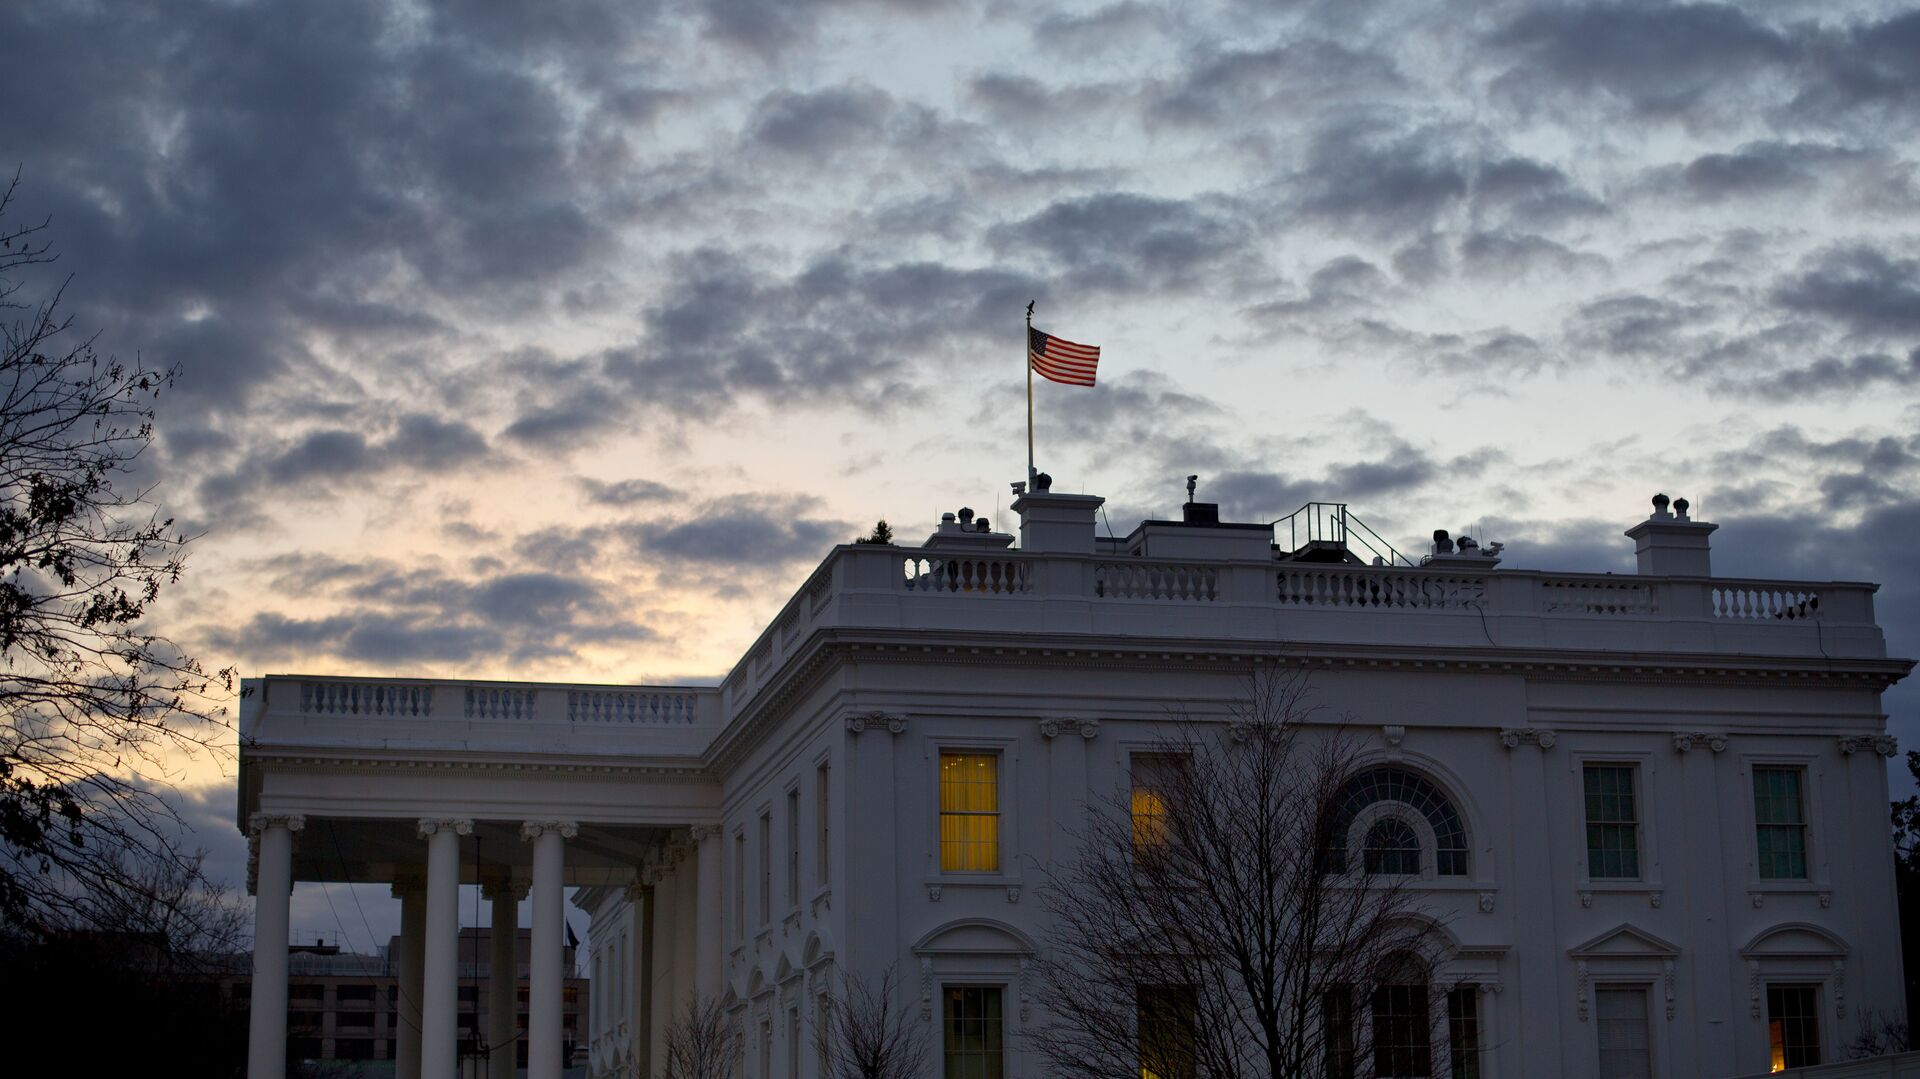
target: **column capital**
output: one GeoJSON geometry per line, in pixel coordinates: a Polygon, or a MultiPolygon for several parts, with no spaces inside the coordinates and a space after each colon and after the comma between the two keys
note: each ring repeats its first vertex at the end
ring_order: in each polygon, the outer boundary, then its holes
{"type": "Polygon", "coordinates": [[[1527,728],[1502,728],[1499,732],[1500,741],[1507,749],[1514,749],[1523,744],[1533,744],[1543,750],[1551,748],[1557,740],[1556,732],[1545,728],[1525,727],[1527,728]]]}
{"type": "Polygon", "coordinates": [[[719,838],[722,832],[722,826],[718,824],[695,824],[688,827],[689,838],[697,845],[711,839],[719,838]]]}
{"type": "Polygon", "coordinates": [[[1671,738],[1676,751],[1685,753],[1697,746],[1704,746],[1714,753],[1724,752],[1728,745],[1728,735],[1718,732],[1677,732],[1671,738]]]}
{"type": "Polygon", "coordinates": [[[268,828],[284,828],[292,832],[297,832],[303,830],[306,818],[303,814],[282,814],[254,812],[247,819],[247,831],[250,836],[256,836],[268,828]]]}
{"type": "Polygon", "coordinates": [[[410,895],[423,893],[425,886],[425,874],[415,869],[396,873],[391,884],[391,894],[393,898],[404,899],[410,895]]]}
{"type": "Polygon", "coordinates": [[[849,732],[857,735],[868,730],[885,730],[894,735],[903,733],[907,726],[907,717],[900,715],[895,715],[877,710],[850,716],[845,721],[846,728],[849,732]]]}
{"type": "Polygon", "coordinates": [[[417,837],[427,838],[437,833],[445,831],[460,836],[470,835],[474,829],[472,819],[447,818],[420,818],[417,822],[417,837]]]}
{"type": "Polygon", "coordinates": [[[578,832],[578,824],[574,821],[552,820],[543,820],[539,821],[524,821],[520,829],[520,836],[523,841],[532,841],[549,832],[556,833],[564,838],[574,838],[578,832]]]}
{"type": "Polygon", "coordinates": [[[1838,737],[1839,749],[1843,755],[1850,756],[1857,752],[1872,752],[1884,757],[1893,757],[1898,751],[1898,742],[1892,735],[1853,735],[1838,737]]]}
{"type": "Polygon", "coordinates": [[[1039,721],[1039,730],[1044,738],[1053,739],[1063,734],[1077,734],[1085,740],[1092,740],[1098,734],[1099,724],[1098,719],[1082,719],[1071,717],[1052,717],[1039,721]]]}

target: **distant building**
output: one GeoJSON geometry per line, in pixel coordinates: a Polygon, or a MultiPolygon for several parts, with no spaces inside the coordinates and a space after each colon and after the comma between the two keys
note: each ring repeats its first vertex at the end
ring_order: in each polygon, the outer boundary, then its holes
{"type": "MultiPolygon", "coordinates": [[[[382,955],[346,953],[324,942],[289,945],[287,1052],[291,1060],[390,1061],[397,1055],[401,1013],[395,957],[400,954],[400,938],[395,936],[382,955]]],[[[491,929],[470,927],[461,930],[458,949],[459,1054],[462,1074],[487,1075],[487,1068],[471,1063],[488,1055],[480,1033],[491,1002],[491,929]]],[[[568,1062],[584,1047],[584,1017],[591,1003],[588,980],[570,977],[564,980],[562,1024],[568,1062]]],[[[510,1052],[516,1067],[527,1067],[527,1049],[524,1037],[528,1004],[527,961],[530,951],[530,930],[518,930],[515,1011],[516,1034],[510,1052]]],[[[219,976],[222,989],[240,1008],[247,1008],[252,993],[251,976],[241,965],[233,973],[219,976]]],[[[563,952],[567,969],[572,970],[574,948],[568,945],[563,952]]]]}
{"type": "MultiPolygon", "coordinates": [[[[590,1068],[595,1076],[655,1075],[670,1020],[696,996],[722,999],[742,1034],[748,1079],[815,1079],[811,1020],[836,971],[900,971],[936,1069],[948,1079],[1041,1079],[1020,1035],[1038,1022],[1030,962],[1047,940],[1037,867],[1075,856],[1071,826],[1088,799],[1125,791],[1170,709],[1224,723],[1250,669],[1309,670],[1321,702],[1365,733],[1345,848],[1380,854],[1442,919],[1442,944],[1393,1000],[1426,1002],[1429,1033],[1395,1075],[1703,1078],[1837,1060],[1864,1015],[1904,1013],[1883,760],[1894,752],[1880,698],[1913,664],[1887,655],[1870,584],[1714,578],[1706,525],[1663,497],[1631,530],[1637,574],[1502,569],[1497,552],[1442,540],[1414,565],[1334,505],[1312,506],[1275,526],[1221,523],[1213,506],[1190,501],[1179,521],[1143,521],[1124,538],[1099,534],[1101,499],[1041,489],[1018,497],[1019,542],[961,510],[918,546],[836,546],[717,687],[610,686],[279,676],[250,681],[243,708],[239,820],[257,838],[260,940],[283,940],[292,880],[392,881],[405,900],[400,985],[419,986],[421,1042],[399,1044],[399,1075],[449,1079],[457,1057],[464,954],[456,937],[458,882],[487,883],[497,924],[513,925],[523,887],[534,905],[530,1029],[536,1079],[556,1074],[563,1039],[561,889],[590,913],[590,1068]]],[[[279,1076],[282,1030],[255,1006],[253,1075],[279,1076]]],[[[254,1000],[280,1008],[291,976],[277,947],[261,953],[254,1000]]]]}

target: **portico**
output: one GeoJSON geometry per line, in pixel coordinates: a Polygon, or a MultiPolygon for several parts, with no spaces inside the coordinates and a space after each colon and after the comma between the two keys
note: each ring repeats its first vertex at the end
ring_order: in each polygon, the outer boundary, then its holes
{"type": "Polygon", "coordinates": [[[717,819],[718,787],[708,780],[697,748],[711,738],[712,692],[271,678],[254,683],[242,711],[242,819],[254,855],[250,880],[257,904],[248,1072],[255,1079],[286,1075],[288,906],[294,882],[387,883],[402,905],[395,1073],[402,1079],[450,1079],[457,1075],[512,1079],[520,1038],[526,1041],[529,1079],[558,1079],[563,1063],[564,906],[568,887],[640,888],[670,878],[680,901],[655,924],[670,959],[660,989],[637,994],[632,1007],[663,1010],[694,993],[693,970],[718,968],[719,872],[696,857],[675,858],[717,819]],[[489,957],[459,955],[460,885],[480,885],[495,932],[489,957]],[[530,905],[532,936],[526,1029],[515,1030],[516,972],[512,946],[523,900],[530,905]],[[476,971],[483,960],[491,983],[490,1014],[461,1030],[458,995],[461,966],[476,971]],[[377,741],[345,745],[363,724],[381,729],[377,741]]]}

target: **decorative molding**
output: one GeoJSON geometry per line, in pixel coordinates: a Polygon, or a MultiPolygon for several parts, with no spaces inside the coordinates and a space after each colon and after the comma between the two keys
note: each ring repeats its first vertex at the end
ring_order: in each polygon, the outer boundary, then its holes
{"type": "Polygon", "coordinates": [[[1675,989],[1676,973],[1676,964],[1672,958],[1663,960],[1662,967],[1666,1012],[1666,1018],[1670,1021],[1674,1020],[1676,1015],[1676,993],[1675,989]]]}
{"type": "Polygon", "coordinates": [[[922,956],[920,960],[921,1006],[921,1019],[928,1022],[932,1020],[933,1007],[932,994],[933,977],[931,957],[922,956]]]}
{"type": "Polygon", "coordinates": [[[304,829],[306,818],[304,814],[275,814],[256,812],[249,815],[247,819],[247,829],[250,836],[256,837],[265,829],[278,827],[286,829],[291,832],[298,832],[304,829]]]}
{"type": "Polygon", "coordinates": [[[1552,748],[1558,738],[1551,729],[1528,727],[1525,728],[1500,728],[1499,735],[1501,742],[1508,749],[1516,749],[1522,744],[1531,744],[1536,745],[1543,750],[1552,748]]]}
{"type": "Polygon", "coordinates": [[[1649,906],[1654,909],[1660,909],[1663,905],[1664,895],[1663,891],[1657,890],[1649,892],[1648,897],[1649,906]]]}
{"type": "Polygon", "coordinates": [[[1724,752],[1728,745],[1728,736],[1720,732],[1679,732],[1672,735],[1673,746],[1677,752],[1686,753],[1696,746],[1704,746],[1714,753],[1724,752]]]}
{"type": "Polygon", "coordinates": [[[1483,913],[1494,913],[1496,900],[1496,893],[1488,891],[1478,893],[1478,909],[1483,913]]]}
{"type": "Polygon", "coordinates": [[[1594,894],[1591,890],[1582,890],[1577,893],[1580,904],[1582,908],[1591,908],[1593,904],[1594,894]]]}
{"type": "Polygon", "coordinates": [[[1856,735],[1840,736],[1838,740],[1839,748],[1843,755],[1850,756],[1857,752],[1872,752],[1884,757],[1891,758],[1897,753],[1898,747],[1897,739],[1891,735],[1877,734],[1875,735],[1856,735]]]}
{"type": "Polygon", "coordinates": [[[522,841],[530,841],[550,832],[557,832],[562,838],[569,839],[576,837],[578,833],[578,823],[574,821],[558,820],[534,820],[522,822],[519,833],[522,841]]]}
{"type": "Polygon", "coordinates": [[[1817,899],[1820,907],[1824,909],[1831,907],[1833,898],[1832,891],[1822,891],[1817,894],[1817,899]]]}
{"type": "Polygon", "coordinates": [[[1759,891],[1754,891],[1750,893],[1751,906],[1755,909],[1761,909],[1764,907],[1765,899],[1764,893],[1759,891]]]}
{"type": "Polygon", "coordinates": [[[877,731],[883,729],[894,735],[903,734],[907,727],[907,717],[900,715],[890,714],[877,710],[850,716],[845,721],[846,729],[851,733],[857,735],[871,729],[877,731]]]}
{"type": "Polygon", "coordinates": [[[1403,725],[1391,724],[1382,726],[1382,736],[1388,746],[1394,748],[1400,747],[1406,735],[1407,728],[1403,725]]]}
{"type": "Polygon", "coordinates": [[[720,837],[722,833],[722,826],[717,824],[695,824],[688,827],[688,835],[692,842],[696,845],[706,840],[720,837]]]}
{"type": "Polygon", "coordinates": [[[927,894],[929,902],[940,902],[943,894],[943,886],[939,884],[929,884],[927,887],[927,894]]]}
{"type": "Polygon", "coordinates": [[[1052,717],[1040,721],[1039,730],[1044,738],[1053,739],[1062,734],[1078,734],[1084,739],[1090,741],[1097,735],[1100,724],[1098,719],[1081,719],[1070,717],[1052,717]]]}
{"type": "Polygon", "coordinates": [[[1837,1018],[1845,1019],[1847,1012],[1846,1001],[1845,962],[1843,958],[1834,958],[1833,963],[1833,993],[1837,1018]]]}
{"type": "Polygon", "coordinates": [[[1762,1016],[1761,997],[1761,983],[1759,962],[1754,959],[1748,959],[1748,976],[1751,1017],[1757,1019],[1762,1016]]]}
{"type": "Polygon", "coordinates": [[[1020,899],[1021,887],[1018,885],[1009,885],[1006,890],[1006,898],[1008,903],[1018,903],[1020,899]]]}
{"type": "Polygon", "coordinates": [[[450,832],[458,836],[466,836],[473,833],[473,820],[469,818],[419,818],[416,827],[417,836],[424,839],[443,831],[450,832]]]}
{"type": "Polygon", "coordinates": [[[1585,959],[1580,959],[1576,961],[1577,983],[1577,1017],[1579,1021],[1586,1022],[1589,1017],[1589,973],[1588,964],[1585,959]]]}
{"type": "Polygon", "coordinates": [[[1019,1014],[1022,1024],[1030,1023],[1030,1009],[1029,986],[1032,979],[1029,975],[1030,956],[1022,955],[1018,958],[1019,1006],[1019,1014]]]}

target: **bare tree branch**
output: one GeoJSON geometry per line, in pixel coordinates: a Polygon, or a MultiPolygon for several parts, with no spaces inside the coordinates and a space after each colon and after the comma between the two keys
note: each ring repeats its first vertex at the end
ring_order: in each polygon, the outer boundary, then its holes
{"type": "Polygon", "coordinates": [[[740,1037],[719,999],[707,997],[693,1000],[669,1026],[665,1036],[665,1059],[660,1073],[661,1079],[732,1079],[739,1052],[740,1037]]]}
{"type": "Polygon", "coordinates": [[[918,1079],[927,1073],[927,1042],[918,1022],[896,1002],[897,981],[893,967],[888,967],[877,987],[851,972],[843,976],[839,999],[825,1001],[815,1033],[815,1043],[823,1062],[823,1079],[918,1079]]]}

